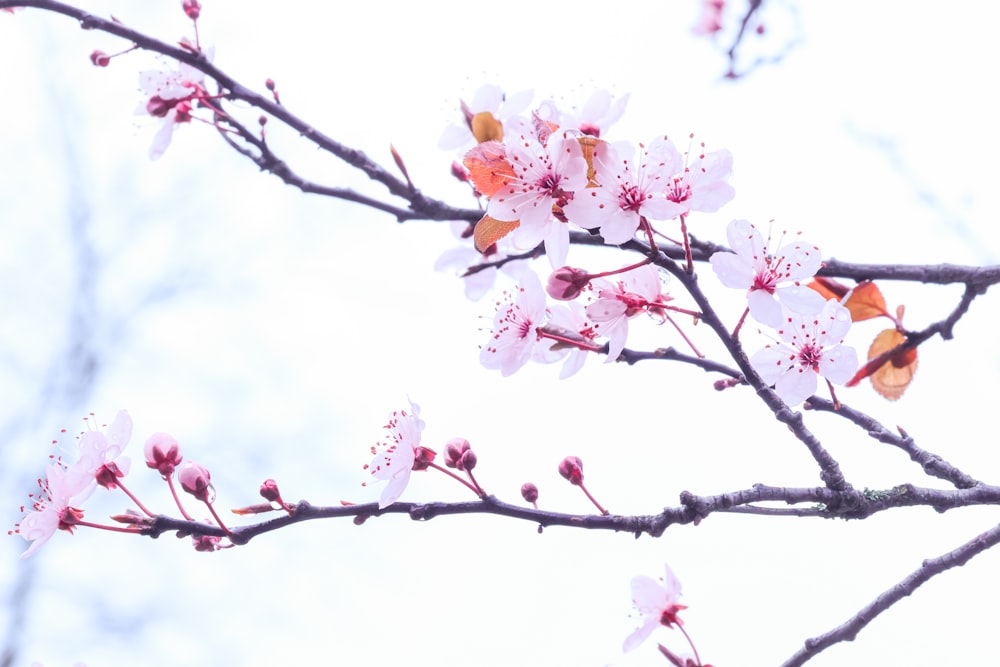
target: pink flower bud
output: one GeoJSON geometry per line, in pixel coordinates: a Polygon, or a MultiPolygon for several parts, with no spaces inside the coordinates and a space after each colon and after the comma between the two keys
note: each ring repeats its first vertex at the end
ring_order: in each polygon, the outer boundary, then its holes
{"type": "Polygon", "coordinates": [[[455,468],[462,469],[460,466],[462,457],[465,452],[469,451],[470,445],[466,439],[462,438],[454,438],[446,444],[445,453],[445,465],[450,468],[455,468]]]}
{"type": "Polygon", "coordinates": [[[187,462],[178,470],[178,479],[183,489],[194,496],[199,500],[210,503],[214,500],[214,488],[210,481],[210,472],[202,466],[191,462],[187,462]]]}
{"type": "Polygon", "coordinates": [[[265,82],[265,86],[268,90],[273,92],[275,89],[275,83],[272,79],[268,78],[265,82]]]}
{"type": "Polygon", "coordinates": [[[105,52],[98,50],[94,50],[90,55],[90,59],[93,65],[100,67],[107,67],[110,62],[110,57],[105,52]]]}
{"type": "Polygon", "coordinates": [[[157,469],[164,478],[170,477],[182,460],[179,450],[179,446],[175,438],[165,433],[155,433],[146,440],[144,451],[146,463],[149,468],[157,469]]]}
{"type": "Polygon", "coordinates": [[[173,105],[155,94],[146,104],[146,110],[148,114],[154,117],[165,117],[173,105]]]}
{"type": "Polygon", "coordinates": [[[262,484],[259,492],[261,496],[270,502],[281,502],[281,495],[277,483],[272,479],[267,479],[262,484]]]}
{"type": "Polygon", "coordinates": [[[539,493],[537,487],[532,483],[526,483],[521,486],[521,493],[522,497],[525,501],[533,504],[537,501],[539,493]]]}
{"type": "Polygon", "coordinates": [[[471,471],[476,467],[478,459],[474,452],[471,449],[464,452],[457,466],[458,469],[467,471],[471,471]]]}
{"type": "Polygon", "coordinates": [[[559,300],[574,300],[590,281],[590,276],[585,270],[567,266],[563,266],[552,273],[547,281],[546,292],[553,298],[559,300]]]}
{"type": "Polygon", "coordinates": [[[454,161],[451,166],[451,175],[461,182],[469,182],[469,174],[461,164],[456,161],[454,161]]]}
{"type": "Polygon", "coordinates": [[[573,485],[581,485],[583,480],[582,466],[582,462],[578,457],[570,456],[563,459],[559,466],[559,473],[573,485]]]}
{"type": "Polygon", "coordinates": [[[197,20],[200,16],[201,6],[199,0],[183,0],[182,7],[186,15],[193,20],[197,20]]]}

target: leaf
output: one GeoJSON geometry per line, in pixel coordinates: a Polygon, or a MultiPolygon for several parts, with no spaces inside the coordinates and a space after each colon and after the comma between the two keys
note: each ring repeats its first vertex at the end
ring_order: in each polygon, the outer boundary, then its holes
{"type": "Polygon", "coordinates": [[[487,111],[483,111],[473,115],[469,123],[471,131],[478,142],[482,143],[490,141],[502,141],[504,135],[502,123],[493,116],[493,114],[487,111]]]}
{"type": "Polygon", "coordinates": [[[887,329],[878,334],[869,349],[868,357],[869,361],[847,382],[845,386],[856,386],[864,377],[869,377],[874,389],[885,398],[892,401],[899,399],[914,377],[918,363],[917,348],[899,348],[906,340],[906,336],[895,329],[887,329]]]}
{"type": "Polygon", "coordinates": [[[856,286],[844,304],[850,311],[854,322],[861,321],[881,316],[891,317],[887,310],[885,299],[873,281],[863,281],[856,286]]]}
{"type": "Polygon", "coordinates": [[[501,221],[491,217],[487,214],[475,225],[474,236],[475,248],[481,253],[485,253],[488,248],[518,228],[520,224],[519,220],[517,221],[501,221]]]}
{"type": "Polygon", "coordinates": [[[817,292],[827,300],[834,299],[839,302],[850,290],[849,287],[835,280],[817,275],[807,286],[817,292]]]}
{"type": "Polygon", "coordinates": [[[489,141],[479,145],[467,152],[463,160],[463,164],[469,171],[476,190],[488,198],[493,196],[498,190],[509,182],[515,175],[513,168],[506,158],[506,153],[504,145],[495,141],[489,141]]]}
{"type": "Polygon", "coordinates": [[[587,188],[592,188],[600,186],[596,178],[596,171],[593,164],[594,154],[597,146],[605,142],[591,136],[580,136],[577,140],[581,148],[588,167],[587,175],[588,181],[587,188]]]}

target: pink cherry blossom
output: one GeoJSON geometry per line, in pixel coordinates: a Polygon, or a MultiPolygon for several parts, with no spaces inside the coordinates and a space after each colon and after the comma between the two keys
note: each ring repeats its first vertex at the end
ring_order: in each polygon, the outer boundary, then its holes
{"type": "Polygon", "coordinates": [[[789,406],[795,406],[816,393],[819,375],[835,384],[842,384],[851,378],[859,367],[855,348],[840,344],[851,325],[851,313],[831,298],[818,315],[799,315],[784,308],[782,328],[777,329],[783,343],[769,345],[752,356],[750,362],[766,383],[774,385],[775,391],[789,406]]]}
{"type": "Polygon", "coordinates": [[[499,369],[504,377],[514,373],[529,361],[542,337],[540,329],[547,323],[550,317],[550,312],[546,305],[545,293],[537,275],[530,271],[526,271],[513,295],[509,295],[498,304],[489,341],[481,350],[480,361],[487,369],[499,369]]]}
{"type": "MultiPolygon", "coordinates": [[[[572,341],[577,341],[596,350],[599,346],[596,342],[597,334],[582,305],[576,302],[556,304],[550,308],[551,318],[545,329],[547,333],[558,335],[572,341]]],[[[558,379],[566,379],[577,373],[582,367],[589,353],[588,349],[568,343],[554,342],[550,345],[539,345],[534,360],[549,363],[564,360],[558,379]]]]}
{"type": "Polygon", "coordinates": [[[458,238],[462,239],[467,244],[447,250],[439,256],[434,265],[434,269],[439,271],[456,270],[463,279],[466,298],[474,301],[478,300],[493,288],[498,273],[502,272],[517,280],[528,269],[528,261],[519,259],[504,262],[498,270],[494,265],[469,273],[468,270],[480,264],[493,262],[504,259],[512,252],[506,237],[497,244],[497,251],[487,255],[481,253],[472,246],[470,225],[465,222],[457,222],[452,226],[452,230],[458,238]]]}
{"type": "Polygon", "coordinates": [[[543,119],[563,129],[577,131],[585,135],[599,137],[623,116],[629,97],[628,93],[615,100],[608,90],[596,90],[581,107],[572,106],[567,110],[562,110],[554,101],[546,101],[541,104],[537,113],[543,119]]]}
{"type": "Polygon", "coordinates": [[[420,407],[412,402],[410,411],[394,411],[385,427],[389,433],[388,440],[372,447],[373,461],[365,467],[375,479],[389,481],[380,496],[379,505],[380,510],[397,501],[407,485],[412,471],[417,466],[421,469],[419,459],[427,458],[420,446],[421,433],[425,424],[419,417],[420,407]]]}
{"type": "Polygon", "coordinates": [[[597,333],[608,338],[609,344],[607,362],[615,361],[625,347],[628,331],[628,320],[643,312],[662,319],[663,314],[661,306],[671,299],[668,295],[663,294],[660,273],[653,265],[648,264],[618,275],[616,280],[599,279],[592,282],[592,287],[596,295],[595,300],[586,307],[586,314],[594,324],[597,333]]]}
{"type": "Polygon", "coordinates": [[[127,411],[121,409],[108,427],[106,433],[95,430],[86,431],[79,439],[79,458],[74,467],[83,473],[88,473],[92,479],[96,477],[106,479],[100,483],[107,488],[114,488],[113,478],[125,476],[130,468],[130,459],[121,455],[131,436],[133,423],[127,411]]]}
{"type": "MultiPolygon", "coordinates": [[[[155,160],[163,154],[170,143],[175,125],[192,121],[192,110],[198,102],[208,97],[208,93],[205,87],[203,73],[184,63],[178,62],[177,70],[149,70],[140,72],[140,87],[147,98],[136,111],[137,114],[144,114],[165,119],[160,129],[155,136],[149,152],[150,159],[155,160]]],[[[211,49],[204,52],[207,59],[211,61],[213,53],[211,49]]]]}
{"type": "Polygon", "coordinates": [[[690,162],[690,150],[682,155],[672,142],[666,143],[664,160],[676,167],[666,191],[666,198],[674,204],[673,213],[668,217],[673,218],[691,211],[714,212],[733,199],[735,191],[728,181],[732,174],[732,156],[728,150],[721,150],[708,153],[701,152],[690,162]]]}
{"type": "Polygon", "coordinates": [[[702,11],[697,25],[693,27],[692,32],[696,35],[714,35],[722,29],[723,25],[723,12],[725,5],[725,0],[702,0],[702,11]]]}
{"type": "Polygon", "coordinates": [[[812,278],[822,265],[821,254],[817,247],[800,241],[785,245],[772,255],[769,248],[770,238],[765,242],[762,233],[746,220],[734,220],[727,228],[728,242],[735,253],[717,252],[710,259],[714,271],[724,285],[733,288],[747,289],[749,311],[757,321],[772,327],[780,326],[782,318],[782,305],[797,314],[814,315],[822,311],[825,301],[819,293],[801,284],[812,278]]]}
{"type": "Polygon", "coordinates": [[[681,207],[667,199],[667,189],[675,186],[672,179],[682,167],[677,151],[665,137],[658,137],[647,147],[641,147],[638,158],[620,157],[622,146],[616,147],[603,142],[597,144],[592,161],[596,179],[601,187],[587,189],[577,195],[563,208],[565,216],[573,223],[585,228],[598,228],[607,245],[618,245],[632,239],[639,226],[641,217],[658,220],[668,220],[683,212],[681,207]]]}
{"type": "Polygon", "coordinates": [[[32,555],[60,529],[73,532],[76,522],[82,518],[83,512],[76,507],[88,497],[94,488],[93,478],[57,461],[47,467],[45,480],[39,479],[41,493],[34,495],[33,510],[26,515],[17,526],[15,532],[31,543],[27,550],[23,552],[20,558],[25,559],[32,555]]]}
{"type": "Polygon", "coordinates": [[[530,136],[522,135],[517,139],[505,142],[507,159],[514,169],[515,176],[491,197],[487,211],[491,217],[505,221],[520,220],[520,225],[511,237],[514,247],[521,250],[530,250],[544,240],[547,254],[553,267],[564,265],[569,245],[569,232],[567,224],[553,217],[553,206],[563,207],[572,199],[575,193],[586,189],[588,167],[581,148],[576,138],[566,133],[556,133],[544,145],[530,136]]]}
{"type": "Polygon", "coordinates": [[[682,625],[682,621],[676,614],[687,607],[678,603],[681,591],[681,584],[668,565],[665,565],[665,578],[658,581],[646,576],[636,576],[631,583],[633,606],[644,617],[643,624],[627,637],[623,644],[623,651],[627,652],[633,650],[649,637],[658,626],[682,625]]]}
{"type": "Polygon", "coordinates": [[[448,125],[439,140],[439,147],[444,150],[459,149],[473,145],[476,141],[470,127],[472,117],[479,113],[489,113],[508,130],[508,123],[527,109],[533,96],[533,91],[523,91],[508,95],[497,85],[485,84],[475,93],[471,102],[467,104],[462,101],[462,109],[465,119],[463,123],[448,125]]]}
{"type": "Polygon", "coordinates": [[[144,446],[144,454],[147,467],[158,470],[164,479],[170,477],[181,463],[183,459],[180,453],[178,441],[169,434],[159,432],[151,435],[147,440],[144,446]]]}

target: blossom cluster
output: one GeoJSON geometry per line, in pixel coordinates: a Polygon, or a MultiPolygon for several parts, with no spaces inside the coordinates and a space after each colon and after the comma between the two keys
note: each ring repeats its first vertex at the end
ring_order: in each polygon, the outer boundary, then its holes
{"type": "MultiPolygon", "coordinates": [[[[650,259],[599,274],[567,265],[572,228],[599,236],[606,245],[622,245],[640,236],[655,253],[658,239],[668,239],[657,227],[679,218],[689,272],[694,272],[685,219],[693,212],[714,213],[733,199],[732,157],[728,150],[683,152],[665,135],[644,144],[610,143],[602,138],[609,126],[623,114],[625,97],[616,102],[605,90],[595,94],[580,113],[561,113],[557,104],[546,100],[529,114],[530,94],[521,92],[508,99],[496,86],[484,86],[469,105],[462,105],[465,124],[451,126],[442,138],[442,147],[467,149],[454,173],[471,184],[477,196],[486,198],[484,219],[460,235],[474,240],[476,247],[450,251],[438,265],[466,265],[467,294],[476,298],[488,290],[500,266],[518,279],[517,287],[499,299],[489,339],[480,351],[481,364],[509,376],[530,361],[545,363],[563,361],[562,379],[579,371],[589,352],[606,353],[608,362],[619,359],[625,350],[629,320],[644,313],[660,324],[669,321],[680,330],[671,314],[683,313],[699,319],[700,313],[678,306],[663,288],[664,276],[650,259]],[[553,270],[544,288],[541,279],[519,258],[543,248],[553,270]]],[[[733,220],[726,231],[731,251],[716,252],[709,262],[723,286],[746,290],[747,308],[731,336],[736,340],[747,315],[769,329],[772,342],[750,359],[754,368],[788,404],[798,404],[816,392],[819,376],[839,385],[850,379],[858,367],[855,350],[841,344],[851,320],[845,308],[835,300],[830,301],[808,285],[823,263],[819,248],[795,239],[774,251],[759,230],[747,220],[733,220]]],[[[698,356],[697,347],[681,332],[698,356]]]]}
{"type": "MultiPolygon", "coordinates": [[[[45,477],[37,479],[40,491],[29,495],[32,507],[8,535],[18,535],[30,543],[20,558],[30,557],[59,530],[71,533],[81,526],[128,533],[137,533],[155,516],[125,485],[123,479],[130,470],[130,459],[122,454],[131,437],[134,423],[127,411],[121,410],[104,431],[94,428],[90,417],[86,418],[88,429],[78,437],[76,460],[69,464],[60,457],[54,457],[47,467],[45,477]],[[111,490],[120,490],[132,500],[146,518],[131,510],[111,518],[126,527],[92,523],[84,520],[84,510],[80,508],[98,486],[111,490]]],[[[207,505],[218,526],[229,534],[212,506],[215,494],[210,474],[203,466],[189,461],[184,462],[176,439],[165,433],[153,433],[144,445],[144,459],[147,467],[158,471],[167,484],[182,515],[188,520],[193,520],[181,503],[173,483],[175,472],[182,489],[207,505]]],[[[220,538],[212,536],[195,536],[194,545],[197,550],[210,551],[219,548],[220,538]]]]}

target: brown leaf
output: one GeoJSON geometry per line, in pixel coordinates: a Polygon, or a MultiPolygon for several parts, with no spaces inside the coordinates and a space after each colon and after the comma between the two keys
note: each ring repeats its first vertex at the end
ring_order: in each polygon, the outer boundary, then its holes
{"type": "Polygon", "coordinates": [[[869,362],[863,366],[847,384],[847,386],[855,386],[862,379],[869,377],[874,389],[885,398],[892,401],[899,399],[914,377],[918,363],[917,348],[899,348],[906,340],[906,336],[895,329],[887,329],[878,334],[869,349],[869,362]]]}
{"type": "Polygon", "coordinates": [[[520,221],[501,221],[486,215],[475,225],[474,238],[475,246],[478,251],[482,253],[486,251],[489,247],[497,242],[519,227],[520,221]]]}
{"type": "Polygon", "coordinates": [[[889,316],[884,298],[875,283],[871,281],[863,281],[856,286],[844,304],[850,311],[854,322],[861,321],[881,316],[889,316]]]}

